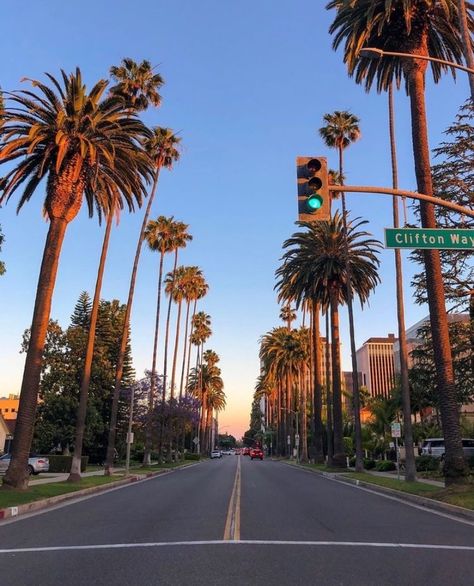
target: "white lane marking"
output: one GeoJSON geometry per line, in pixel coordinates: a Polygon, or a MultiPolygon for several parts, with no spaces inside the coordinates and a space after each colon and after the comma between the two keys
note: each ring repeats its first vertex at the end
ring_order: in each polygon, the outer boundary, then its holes
{"type": "Polygon", "coordinates": [[[36,553],[41,552],[72,551],[91,550],[148,548],[217,545],[273,545],[277,546],[344,547],[390,548],[413,549],[437,550],[460,551],[474,551],[474,546],[427,544],[371,542],[320,541],[289,541],[267,540],[209,540],[206,541],[149,542],[137,543],[102,544],[90,545],[64,546],[37,547],[33,548],[0,549],[0,554],[36,553]]]}
{"type": "MultiPolygon", "coordinates": [[[[280,462],[293,468],[326,480],[335,482],[342,485],[359,490],[401,503],[405,505],[425,512],[452,520],[464,524],[471,526],[474,526],[474,521],[471,521],[452,514],[439,511],[429,508],[429,505],[419,505],[409,501],[403,500],[403,493],[400,493],[400,497],[395,495],[391,495],[373,490],[372,489],[340,480],[336,477],[331,477],[316,473],[310,470],[289,464],[285,462],[280,462]]],[[[441,501],[433,501],[435,504],[441,501]]]]}

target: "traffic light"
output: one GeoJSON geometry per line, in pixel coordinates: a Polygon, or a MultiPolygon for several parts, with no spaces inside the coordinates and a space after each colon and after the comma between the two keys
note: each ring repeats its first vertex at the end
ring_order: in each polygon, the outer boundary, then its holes
{"type": "Polygon", "coordinates": [[[298,203],[298,217],[299,221],[311,222],[318,221],[326,221],[330,219],[330,207],[328,181],[327,160],[323,157],[297,157],[296,161],[297,167],[298,203]]]}

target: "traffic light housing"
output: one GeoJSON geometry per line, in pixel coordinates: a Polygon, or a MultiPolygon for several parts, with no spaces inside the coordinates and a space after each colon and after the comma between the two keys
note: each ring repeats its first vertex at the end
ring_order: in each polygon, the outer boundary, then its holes
{"type": "Polygon", "coordinates": [[[298,217],[299,221],[311,222],[318,221],[328,221],[330,218],[330,206],[328,182],[328,178],[327,161],[325,157],[297,157],[296,161],[297,169],[298,203],[298,217]]]}

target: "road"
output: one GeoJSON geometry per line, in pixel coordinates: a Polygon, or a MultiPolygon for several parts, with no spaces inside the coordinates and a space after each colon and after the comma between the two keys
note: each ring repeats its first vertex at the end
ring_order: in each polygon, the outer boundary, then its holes
{"type": "Polygon", "coordinates": [[[228,456],[189,467],[37,514],[0,523],[0,582],[2,586],[151,585],[357,585],[410,585],[473,585],[474,524],[432,512],[275,461],[250,461],[248,457],[228,456]]]}

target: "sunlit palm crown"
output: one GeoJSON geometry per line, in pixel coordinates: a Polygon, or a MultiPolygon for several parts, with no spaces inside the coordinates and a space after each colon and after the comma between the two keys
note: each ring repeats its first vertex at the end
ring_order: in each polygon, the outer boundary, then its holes
{"type": "Polygon", "coordinates": [[[129,58],[122,59],[121,66],[114,66],[110,68],[110,73],[113,79],[119,83],[111,88],[111,92],[123,99],[128,107],[138,111],[146,110],[150,104],[156,107],[161,106],[161,97],[158,91],[164,83],[163,78],[158,73],[154,73],[152,65],[149,61],[144,60],[139,64],[129,58]]]}
{"type": "Polygon", "coordinates": [[[281,377],[289,372],[296,374],[303,363],[308,360],[309,344],[309,334],[307,328],[302,328],[288,332],[287,327],[277,327],[266,334],[262,336],[259,356],[263,363],[266,372],[271,377],[281,377]]]}
{"type": "Polygon", "coordinates": [[[223,381],[220,375],[221,372],[219,368],[215,366],[209,366],[203,363],[202,368],[193,368],[190,373],[188,385],[188,391],[195,396],[200,399],[202,398],[202,393],[209,393],[212,391],[222,391],[224,387],[223,381]]]}
{"type": "Polygon", "coordinates": [[[144,147],[146,151],[153,160],[157,168],[164,167],[168,169],[172,168],[174,162],[178,161],[180,157],[180,148],[181,138],[176,136],[170,128],[154,127],[150,136],[147,136],[144,142],[144,147]]]}
{"type": "Polygon", "coordinates": [[[123,101],[113,96],[103,97],[108,81],[100,80],[89,92],[83,83],[80,70],[76,69],[75,73],[68,76],[62,70],[62,84],[51,75],[46,74],[52,85],[48,86],[38,81],[30,80],[37,92],[26,90],[6,94],[8,101],[3,113],[3,124],[0,128],[0,163],[21,160],[5,174],[2,200],[8,200],[18,188],[24,187],[18,206],[18,210],[28,201],[43,178],[47,177],[45,209],[49,217],[61,215],[63,208],[71,207],[72,203],[60,199],[75,198],[74,207],[77,214],[84,193],[91,216],[95,205],[100,210],[116,209],[125,203],[132,209],[134,198],[140,204],[146,193],[144,183],[150,179],[153,167],[152,162],[140,145],[151,133],[136,116],[125,111],[123,101]]]}
{"type": "Polygon", "coordinates": [[[159,216],[156,220],[150,220],[147,225],[145,232],[144,237],[150,249],[154,251],[158,251],[164,254],[173,251],[174,218],[172,217],[159,216]]]}
{"type": "MultiPolygon", "coordinates": [[[[462,49],[456,0],[332,0],[327,4],[327,9],[336,9],[337,13],[329,32],[335,33],[333,45],[335,49],[344,44],[344,60],[347,64],[350,75],[355,74],[357,83],[364,82],[368,90],[376,78],[378,91],[386,90],[394,79],[399,86],[403,73],[403,68],[413,66],[412,60],[387,56],[381,59],[375,60],[359,56],[360,50],[365,47],[374,47],[387,51],[402,52],[425,55],[457,63],[462,63],[462,49]]],[[[443,70],[449,69],[445,65],[431,62],[434,79],[438,81],[443,70]]],[[[469,28],[474,31],[474,19],[468,13],[469,28]]],[[[466,1],[467,8],[472,11],[474,5],[466,1]]],[[[453,76],[455,71],[451,69],[453,76]]]]}
{"type": "MultiPolygon", "coordinates": [[[[298,308],[306,299],[312,299],[327,305],[329,301],[329,291],[331,287],[337,290],[339,303],[343,303],[347,298],[347,281],[346,262],[344,252],[344,238],[342,217],[337,212],[329,222],[298,223],[305,231],[296,233],[282,244],[286,251],[282,258],[283,262],[276,272],[278,280],[276,286],[279,292],[279,299],[293,299],[298,308]]],[[[366,301],[371,291],[380,281],[377,270],[380,263],[377,254],[382,245],[379,241],[369,238],[370,233],[357,230],[367,222],[357,221],[354,223],[348,222],[347,245],[352,287],[362,303],[366,301]]]]}
{"type": "Polygon", "coordinates": [[[324,114],[323,119],[326,125],[318,130],[324,140],[327,146],[331,148],[345,148],[360,138],[359,118],[347,111],[335,111],[333,114],[324,114]]]}

